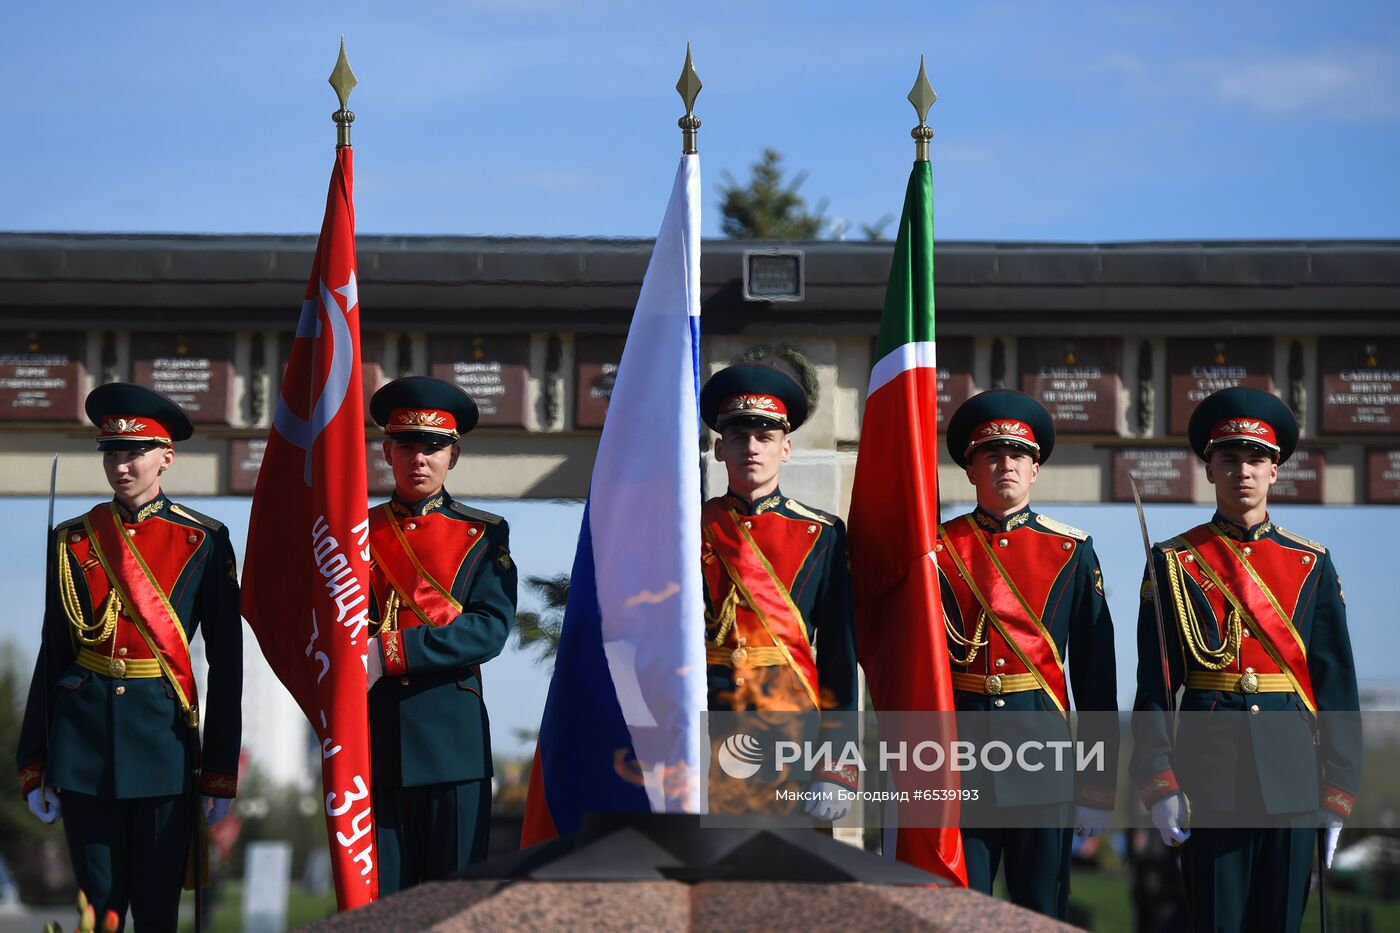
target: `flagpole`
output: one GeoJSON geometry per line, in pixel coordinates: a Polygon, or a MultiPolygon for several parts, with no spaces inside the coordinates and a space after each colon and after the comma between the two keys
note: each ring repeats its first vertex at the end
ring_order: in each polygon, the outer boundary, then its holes
{"type": "Polygon", "coordinates": [[[357,85],[357,80],[349,65],[345,50],[344,38],[342,34],[337,62],[328,80],[339,100],[340,108],[331,115],[337,129],[337,149],[351,147],[351,125],[356,117],[347,107],[348,98],[352,90],[357,85]]]}
{"type": "Polygon", "coordinates": [[[911,135],[916,144],[916,162],[929,162],[929,143],[934,134],[926,121],[927,115],[937,96],[931,86],[926,73],[923,56],[921,54],[919,71],[914,85],[907,98],[915,108],[920,124],[911,130],[911,135]]]}
{"type": "Polygon", "coordinates": [[[698,130],[702,122],[694,113],[694,104],[702,85],[693,65],[690,45],[688,41],[682,73],[676,85],[676,89],[685,104],[686,112],[677,122],[682,131],[683,143],[683,155],[698,154],[697,143],[698,130]]]}

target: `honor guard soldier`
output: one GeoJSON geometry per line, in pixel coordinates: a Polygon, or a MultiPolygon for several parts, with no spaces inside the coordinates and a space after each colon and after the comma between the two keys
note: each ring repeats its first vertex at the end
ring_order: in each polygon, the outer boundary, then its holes
{"type": "MultiPolygon", "coordinates": [[[[1001,714],[1051,713],[1052,723],[1029,716],[987,720],[986,730],[1003,738],[1003,730],[1027,732],[1027,738],[1046,726],[1067,740],[1065,720],[1072,704],[1079,711],[1117,712],[1114,638],[1099,562],[1088,534],[1030,509],[1032,487],[1054,448],[1053,418],[1039,402],[1017,391],[993,390],[970,398],[953,413],[946,432],[948,450],[976,490],[977,508],[940,526],[936,550],[956,709],[1001,714]]],[[[1117,722],[1081,726],[1081,742],[1087,732],[1106,743],[1105,771],[1090,775],[1001,773],[977,777],[979,809],[996,811],[998,823],[1015,827],[1018,810],[1028,828],[964,827],[962,831],[969,887],[990,894],[999,863],[1004,862],[1007,888],[1014,903],[1063,919],[1067,907],[1072,817],[1082,836],[1094,836],[1106,829],[1115,804],[1117,722]]]]}
{"type": "MultiPolygon", "coordinates": [[[[719,711],[855,712],[857,703],[857,671],[853,630],[853,601],[845,527],[840,519],[782,495],[778,477],[793,448],[790,433],[800,427],[808,413],[808,396],[794,379],[770,365],[747,363],[729,367],[709,378],[700,395],[701,418],[719,435],[713,446],[715,459],[724,464],[728,477],[728,493],[705,502],[702,509],[702,570],[706,586],[706,648],[709,709],[719,711]]],[[[854,769],[821,772],[805,809],[821,820],[839,819],[850,807],[837,799],[837,785],[853,791],[858,781],[854,769]]]]}
{"type": "Polygon", "coordinates": [[[385,429],[384,455],[394,474],[393,499],[370,510],[371,586],[378,626],[368,654],[373,785],[382,895],[427,881],[441,879],[486,856],[490,815],[492,762],[487,712],[483,698],[481,665],[501,653],[514,621],[518,575],[508,547],[508,525],[500,516],[456,503],[444,488],[445,477],[460,457],[459,437],[476,427],[477,405],[457,386],[428,377],[407,377],[382,386],[370,400],[371,415],[385,429]]]}
{"type": "Polygon", "coordinates": [[[76,882],[101,918],[110,913],[124,921],[128,907],[140,931],[175,931],[181,888],[191,856],[205,866],[203,823],[223,819],[235,794],[241,735],[242,638],[235,557],[224,525],[164,496],[161,477],[175,462],[173,443],[192,436],[190,420],[173,401],[140,386],[115,382],[95,389],[86,399],[86,414],[98,428],[98,446],[113,499],[55,527],[48,541],[46,601],[41,644],[24,714],[17,756],[20,788],[35,816],[48,824],[62,817],[76,882]],[[209,667],[206,710],[200,710],[188,646],[197,629],[202,632],[209,667]]]}
{"type": "Polygon", "coordinates": [[[1134,716],[1133,779],[1165,843],[1182,847],[1182,872],[1191,926],[1198,930],[1298,930],[1306,900],[1317,826],[1326,826],[1324,866],[1329,863],[1343,819],[1350,814],[1359,780],[1359,738],[1353,713],[1318,723],[1317,711],[1357,711],[1358,695],[1341,585],[1326,547],[1280,528],[1268,518],[1268,496],[1281,464],[1292,455],[1300,432],[1289,408],[1273,394],[1236,386],[1210,395],[1192,413],[1188,436],[1215,490],[1216,510],[1212,520],[1152,548],[1153,573],[1145,574],[1138,628],[1138,687],[1134,709],[1152,713],[1134,716]],[[1183,687],[1174,745],[1168,718],[1173,697],[1183,687]],[[1251,818],[1271,826],[1247,829],[1251,818]]]}

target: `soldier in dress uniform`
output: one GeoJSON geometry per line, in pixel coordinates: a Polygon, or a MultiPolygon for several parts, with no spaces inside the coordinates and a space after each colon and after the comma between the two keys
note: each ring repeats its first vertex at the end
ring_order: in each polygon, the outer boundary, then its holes
{"type": "MultiPolygon", "coordinates": [[[[804,505],[780,492],[778,474],[792,452],[791,432],[799,428],[808,415],[808,396],[794,379],[774,367],[756,362],[730,366],[711,377],[702,389],[699,406],[705,423],[719,434],[712,450],[729,475],[727,494],[704,502],[702,510],[702,570],[706,585],[706,645],[709,709],[719,711],[854,712],[857,707],[857,669],[853,630],[853,599],[844,523],[838,517],[804,505]]],[[[836,797],[837,786],[852,790],[858,781],[854,768],[820,772],[805,809],[821,820],[840,819],[850,806],[836,797]]]]}
{"type": "MultiPolygon", "coordinates": [[[[996,713],[1049,713],[1048,721],[1032,716],[988,720],[985,727],[999,739],[1013,733],[1063,732],[1072,694],[1077,711],[1117,711],[1114,637],[1098,559],[1088,534],[1030,509],[1032,487],[1054,448],[1053,418],[1039,402],[1017,391],[993,390],[971,397],[951,416],[946,433],[949,452],[976,490],[977,508],[940,526],[936,548],[956,710],[996,713]]],[[[1084,837],[1106,830],[1115,803],[1117,724],[1096,723],[1080,730],[1080,739],[1105,741],[1105,771],[1091,775],[1002,773],[974,776],[980,809],[995,808],[1002,822],[1015,827],[1018,810],[1027,828],[966,827],[962,830],[969,886],[989,894],[1000,863],[1005,862],[1007,888],[1013,902],[1061,919],[1067,906],[1072,823],[1084,837]]]]}
{"type": "Polygon", "coordinates": [[[115,382],[95,389],[86,399],[86,414],[98,428],[97,444],[114,499],[56,526],[48,540],[45,617],[18,748],[19,784],[32,812],[46,824],[61,818],[77,882],[101,918],[111,912],[124,920],[128,907],[140,931],[175,931],[182,882],[192,854],[203,864],[204,833],[197,823],[223,819],[235,794],[241,735],[242,648],[237,571],[228,533],[222,524],[164,496],[161,477],[175,462],[173,443],[192,436],[190,420],[173,401],[140,386],[115,382]],[[201,630],[209,666],[205,711],[199,708],[188,643],[201,630]]]}
{"type": "Polygon", "coordinates": [[[508,525],[500,516],[455,502],[444,488],[445,477],[460,457],[459,438],[478,423],[477,406],[460,388],[433,378],[408,376],[381,387],[370,400],[371,415],[386,432],[383,449],[396,481],[393,498],[370,511],[371,585],[377,628],[368,653],[374,808],[378,833],[380,892],[387,895],[422,882],[444,878],[486,855],[490,815],[492,764],[488,721],[480,666],[502,652],[515,618],[517,570],[510,554],[508,525]]]}
{"type": "Polygon", "coordinates": [[[1134,708],[1154,714],[1134,717],[1133,779],[1165,843],[1182,847],[1182,871],[1192,926],[1199,930],[1298,930],[1306,900],[1316,827],[1326,826],[1326,863],[1359,784],[1359,749],[1354,717],[1339,715],[1317,733],[1316,711],[1357,711],[1358,695],[1341,585],[1326,547],[1282,529],[1268,518],[1268,496],[1281,464],[1294,453],[1299,431],[1290,409],[1273,394],[1237,386],[1212,394],[1192,412],[1188,436],[1216,493],[1216,511],[1211,520],[1152,548],[1157,587],[1145,573],[1138,629],[1138,688],[1134,708]],[[1168,696],[1183,687],[1175,745],[1166,715],[1168,696]],[[1268,828],[1203,828],[1207,824],[1237,827],[1256,813],[1268,828]],[[1159,637],[1157,606],[1161,607],[1165,654],[1159,637]],[[1192,814],[1203,826],[1192,831],[1192,814]]]}

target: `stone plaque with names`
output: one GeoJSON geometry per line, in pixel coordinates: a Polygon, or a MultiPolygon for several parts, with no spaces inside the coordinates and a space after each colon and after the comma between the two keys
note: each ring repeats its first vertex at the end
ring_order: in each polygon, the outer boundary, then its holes
{"type": "Polygon", "coordinates": [[[1159,447],[1134,447],[1113,449],[1113,480],[1112,497],[1114,501],[1133,502],[1133,494],[1130,475],[1136,479],[1139,494],[1144,502],[1191,502],[1194,498],[1193,493],[1198,460],[1195,453],[1185,448],[1159,447]]]}
{"type": "MultiPolygon", "coordinates": [[[[363,399],[365,423],[369,425],[374,424],[369,407],[369,402],[375,391],[386,382],[383,363],[384,339],[382,334],[375,332],[361,332],[361,372],[363,384],[363,399]]],[[[276,402],[281,396],[281,389],[292,349],[293,337],[288,333],[279,338],[279,366],[277,379],[271,387],[272,406],[274,411],[276,402]]]]}
{"type": "Polygon", "coordinates": [[[431,376],[459,385],[478,405],[481,426],[525,427],[527,414],[529,337],[492,336],[488,337],[444,337],[429,341],[431,376]]]}
{"type": "Polygon", "coordinates": [[[229,442],[228,469],[228,488],[231,493],[239,495],[251,495],[255,490],[257,478],[262,464],[268,441],[265,437],[252,439],[236,439],[229,442]]]}
{"type": "Polygon", "coordinates": [[[1277,481],[1269,492],[1269,501],[1305,504],[1320,504],[1323,500],[1323,486],[1325,466],[1325,455],[1322,450],[1298,448],[1286,463],[1279,465],[1277,481]]]}
{"type": "Polygon", "coordinates": [[[1373,339],[1357,338],[1323,338],[1319,344],[1319,360],[1322,377],[1321,406],[1321,431],[1333,434],[1400,434],[1400,338],[1373,339]]]}
{"type": "Polygon", "coordinates": [[[1169,434],[1186,435],[1192,412],[1203,399],[1219,389],[1241,386],[1272,392],[1275,388],[1272,373],[1272,342],[1267,339],[1170,339],[1167,346],[1167,363],[1169,378],[1169,434]]]}
{"type": "Polygon", "coordinates": [[[946,338],[936,342],[937,382],[937,420],[940,431],[956,409],[974,393],[972,367],[974,355],[972,338],[946,338]]]}
{"type": "Polygon", "coordinates": [[[579,428],[602,428],[625,341],[623,337],[578,337],[575,344],[577,367],[575,426],[579,428]]]}
{"type": "Polygon", "coordinates": [[[361,357],[362,377],[364,385],[364,404],[366,424],[373,424],[373,419],[370,414],[369,401],[377,389],[388,381],[385,376],[383,361],[384,351],[384,335],[376,332],[361,332],[361,357]]]}
{"type": "Polygon", "coordinates": [[[192,422],[199,424],[228,424],[231,416],[234,366],[232,358],[234,340],[231,334],[201,334],[175,335],[138,333],[131,336],[130,344],[132,381],[150,388],[170,398],[183,408],[192,422]]]}
{"type": "Polygon", "coordinates": [[[1400,449],[1376,449],[1367,451],[1367,469],[1366,502],[1376,504],[1400,504],[1400,449]]]}
{"type": "Polygon", "coordinates": [[[394,492],[394,481],[391,467],[384,457],[382,438],[368,440],[366,449],[367,459],[367,490],[371,496],[388,496],[394,492]]]}
{"type": "Polygon", "coordinates": [[[83,418],[82,407],[86,369],[83,361],[84,343],[83,334],[74,332],[0,332],[0,421],[75,421],[83,418]]]}
{"type": "Polygon", "coordinates": [[[1038,399],[1051,413],[1058,434],[1093,433],[1118,433],[1120,392],[1122,383],[1120,364],[1121,341],[1104,338],[1089,338],[1068,340],[1056,338],[1021,339],[1018,346],[1022,391],[1038,399]]]}

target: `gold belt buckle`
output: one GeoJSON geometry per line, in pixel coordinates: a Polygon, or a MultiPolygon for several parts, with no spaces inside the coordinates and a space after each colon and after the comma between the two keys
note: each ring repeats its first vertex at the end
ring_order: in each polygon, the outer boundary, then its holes
{"type": "Polygon", "coordinates": [[[1241,692],[1247,694],[1253,694],[1258,692],[1258,676],[1252,671],[1243,674],[1239,679],[1238,685],[1241,692]]]}
{"type": "Polygon", "coordinates": [[[110,673],[112,677],[119,678],[124,678],[126,670],[126,661],[122,659],[112,659],[110,662],[110,673]]]}
{"type": "Polygon", "coordinates": [[[748,652],[746,648],[742,647],[738,647],[732,652],[730,657],[732,665],[736,667],[743,666],[747,658],[748,652]]]}
{"type": "Polygon", "coordinates": [[[994,674],[986,677],[985,684],[985,690],[988,695],[996,696],[1002,692],[1003,686],[1002,676],[994,674]]]}

